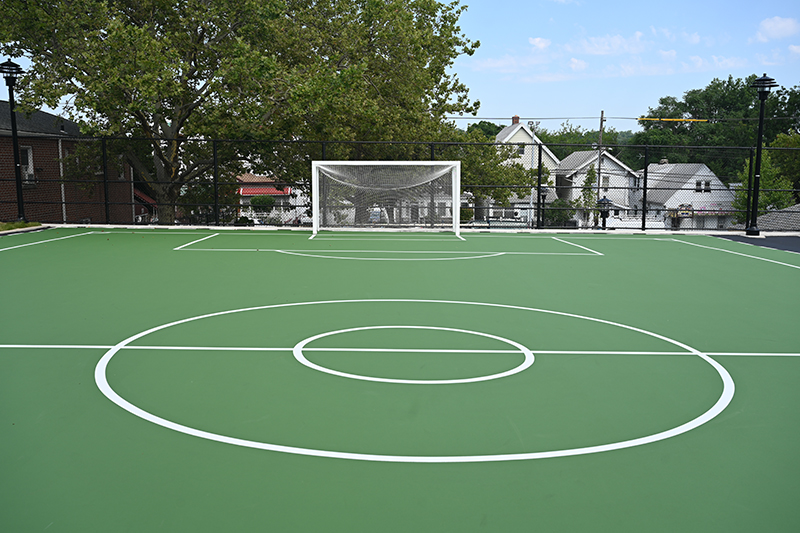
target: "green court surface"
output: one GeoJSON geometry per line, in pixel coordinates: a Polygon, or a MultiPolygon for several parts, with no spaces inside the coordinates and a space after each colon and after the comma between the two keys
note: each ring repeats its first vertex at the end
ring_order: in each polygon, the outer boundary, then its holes
{"type": "Polygon", "coordinates": [[[125,532],[314,531],[337,532],[482,531],[735,532],[800,530],[800,386],[800,255],[702,235],[569,233],[556,234],[322,233],[312,238],[309,232],[58,228],[0,237],[3,303],[0,307],[0,453],[0,532],[125,532]]]}

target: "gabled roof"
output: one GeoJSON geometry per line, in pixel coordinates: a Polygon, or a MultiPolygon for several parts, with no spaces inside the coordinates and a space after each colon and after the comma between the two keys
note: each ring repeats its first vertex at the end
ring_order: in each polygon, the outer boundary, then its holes
{"type": "MultiPolygon", "coordinates": [[[[80,136],[80,129],[78,124],[62,117],[41,111],[36,111],[29,118],[25,113],[17,112],[16,116],[17,130],[20,135],[67,136],[80,136]]],[[[9,103],[6,101],[0,101],[0,134],[5,135],[11,135],[11,119],[9,103]]]]}
{"type": "MultiPolygon", "coordinates": [[[[701,176],[705,180],[710,177],[716,179],[716,175],[703,163],[650,163],[647,167],[647,203],[666,205],[667,201],[674,196],[677,191],[684,188],[687,183],[691,183],[693,190],[695,181],[701,176]]],[[[644,175],[644,171],[639,170],[639,175],[644,175]]]]}
{"type": "MultiPolygon", "coordinates": [[[[589,165],[594,163],[598,158],[598,152],[595,150],[587,150],[583,151],[577,151],[572,153],[561,161],[557,170],[557,175],[566,176],[570,176],[583,169],[589,165]]],[[[626,172],[636,176],[636,173],[625,164],[614,156],[609,152],[604,150],[602,153],[603,159],[611,161],[620,167],[626,172]]]]}
{"type": "MultiPolygon", "coordinates": [[[[687,183],[696,181],[697,174],[702,174],[705,179],[710,176],[715,177],[712,171],[703,163],[651,163],[647,168],[648,177],[647,190],[647,203],[665,204],[678,190],[683,188],[687,183]]],[[[643,170],[638,173],[643,176],[643,170]]]]}
{"type": "Polygon", "coordinates": [[[508,143],[521,129],[530,139],[530,143],[542,145],[544,150],[552,160],[558,164],[559,160],[551,150],[525,125],[521,123],[516,123],[506,127],[497,134],[495,140],[499,143],[508,143]]]}

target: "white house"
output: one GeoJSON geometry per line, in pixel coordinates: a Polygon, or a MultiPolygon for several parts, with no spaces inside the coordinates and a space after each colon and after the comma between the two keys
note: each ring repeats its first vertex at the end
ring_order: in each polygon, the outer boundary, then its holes
{"type": "MultiPolygon", "coordinates": [[[[541,146],[541,162],[543,167],[549,171],[550,179],[552,181],[559,164],[559,160],[551,150],[546,146],[542,142],[528,126],[520,122],[520,117],[515,115],[512,119],[512,124],[506,127],[496,135],[496,142],[500,144],[516,145],[516,152],[512,158],[506,161],[506,164],[518,163],[527,169],[537,169],[539,164],[539,154],[541,146]]],[[[513,195],[510,200],[512,208],[493,208],[491,214],[503,218],[513,218],[522,220],[527,224],[532,224],[535,217],[536,195],[529,193],[524,195],[520,192],[513,195]]],[[[548,204],[557,199],[554,189],[546,186],[543,190],[543,201],[548,204]]]]}
{"type": "Polygon", "coordinates": [[[596,223],[589,215],[598,200],[604,197],[611,201],[608,223],[609,227],[624,227],[629,225],[628,220],[636,191],[640,186],[640,177],[626,165],[607,151],[589,150],[574,152],[561,161],[555,173],[555,184],[558,197],[575,205],[581,199],[589,170],[594,168],[595,182],[591,187],[591,200],[586,210],[580,210],[576,215],[579,227],[592,227],[596,223]]]}
{"type": "MultiPolygon", "coordinates": [[[[721,229],[730,227],[734,221],[733,202],[736,194],[722,183],[706,165],[701,163],[670,163],[665,159],[658,163],[649,165],[647,169],[647,181],[646,202],[650,216],[663,217],[665,227],[673,229],[721,229]]],[[[641,209],[644,192],[640,189],[637,193],[636,208],[641,209]]],[[[643,177],[643,170],[638,174],[643,177]]]]}

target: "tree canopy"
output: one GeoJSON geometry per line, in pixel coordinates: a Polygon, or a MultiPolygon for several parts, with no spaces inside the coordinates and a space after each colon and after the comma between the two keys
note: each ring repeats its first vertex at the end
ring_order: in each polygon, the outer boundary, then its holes
{"type": "MultiPolygon", "coordinates": [[[[457,22],[465,7],[433,0],[70,0],[5,0],[0,6],[1,19],[14,22],[0,26],[0,50],[11,57],[28,57],[32,65],[20,81],[20,103],[30,108],[61,106],[91,134],[148,138],[150,148],[129,151],[129,160],[159,202],[174,203],[184,185],[208,171],[212,163],[208,147],[187,146],[185,139],[231,138],[260,140],[293,139],[414,139],[437,132],[447,114],[475,112],[479,104],[468,99],[468,90],[449,69],[458,55],[472,54],[479,44],[464,37],[457,22]]],[[[274,153],[251,156],[251,164],[268,164],[274,153]]],[[[243,154],[233,152],[219,155],[233,165],[243,154]]]]}
{"type": "MultiPolygon", "coordinates": [[[[628,141],[633,145],[740,147],[754,147],[756,142],[760,102],[756,89],[750,87],[757,76],[752,75],[745,79],[729,77],[725,79],[713,79],[706,88],[689,90],[680,99],[673,96],[661,97],[656,108],[650,108],[644,118],[669,120],[640,120],[643,131],[637,133],[628,141]]],[[[789,89],[782,87],[770,94],[765,103],[764,144],[770,144],[782,133],[788,133],[800,130],[800,85],[789,89]]],[[[730,181],[742,167],[745,155],[737,157],[702,160],[724,181],[730,181]]],[[[669,153],[669,161],[682,161],[680,153],[669,153]]]]}

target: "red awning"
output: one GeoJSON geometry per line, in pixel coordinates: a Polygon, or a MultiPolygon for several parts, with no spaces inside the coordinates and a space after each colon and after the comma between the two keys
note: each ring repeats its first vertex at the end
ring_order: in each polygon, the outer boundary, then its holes
{"type": "Polygon", "coordinates": [[[156,205],[157,203],[155,200],[150,197],[139,190],[138,189],[134,189],[134,196],[143,201],[152,205],[156,205]]]}
{"type": "Polygon", "coordinates": [[[239,188],[239,194],[242,196],[256,196],[263,195],[278,196],[289,195],[292,189],[288,187],[282,190],[271,186],[249,186],[239,188]]]}

